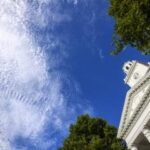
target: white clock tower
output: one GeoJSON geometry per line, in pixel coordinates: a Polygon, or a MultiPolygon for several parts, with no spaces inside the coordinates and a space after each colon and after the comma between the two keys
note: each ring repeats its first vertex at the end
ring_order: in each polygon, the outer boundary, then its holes
{"type": "Polygon", "coordinates": [[[142,79],[148,71],[150,67],[149,68],[149,64],[146,64],[134,61],[129,61],[125,63],[123,67],[123,69],[126,74],[126,78],[124,79],[125,83],[129,85],[131,87],[132,87],[142,79]]]}
{"type": "Polygon", "coordinates": [[[134,150],[150,150],[150,65],[149,63],[145,64],[140,62],[134,61],[129,61],[125,63],[123,67],[123,71],[125,72],[126,76],[124,80],[126,84],[127,84],[131,87],[127,93],[123,110],[119,127],[118,134],[118,138],[123,138],[126,142],[129,149],[134,150]]]}

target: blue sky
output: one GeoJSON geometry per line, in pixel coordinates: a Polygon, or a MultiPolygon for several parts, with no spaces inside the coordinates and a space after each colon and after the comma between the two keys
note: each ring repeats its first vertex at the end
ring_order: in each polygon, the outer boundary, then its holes
{"type": "Polygon", "coordinates": [[[112,37],[114,25],[114,19],[108,16],[107,11],[109,5],[108,1],[102,0],[32,0],[34,1],[27,0],[23,2],[7,0],[9,1],[1,0],[0,4],[4,7],[0,12],[1,17],[0,22],[0,90],[1,94],[0,117],[2,121],[1,126],[2,133],[0,139],[0,144],[8,150],[55,150],[60,146],[67,135],[69,125],[75,121],[78,115],[88,113],[94,116],[103,118],[113,125],[118,127],[121,113],[126,93],[129,88],[123,81],[125,75],[122,70],[123,63],[129,60],[137,60],[145,62],[149,61],[150,57],[141,55],[137,50],[129,47],[117,56],[111,56],[110,53],[113,48],[112,41],[112,37]]]}

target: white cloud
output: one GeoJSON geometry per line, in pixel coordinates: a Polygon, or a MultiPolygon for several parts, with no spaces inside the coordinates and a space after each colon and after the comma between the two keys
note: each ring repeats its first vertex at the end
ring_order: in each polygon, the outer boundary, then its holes
{"type": "MultiPolygon", "coordinates": [[[[63,75],[59,70],[55,70],[54,67],[59,65],[59,60],[57,61],[53,55],[49,54],[51,61],[47,63],[47,55],[43,49],[37,44],[33,35],[29,31],[26,26],[29,21],[36,24],[37,23],[42,28],[48,25],[52,25],[64,21],[68,21],[72,18],[67,14],[61,14],[59,11],[58,1],[48,0],[34,1],[34,7],[29,8],[27,1],[23,1],[1,0],[0,3],[1,7],[0,12],[0,131],[0,142],[1,150],[18,150],[13,144],[16,137],[20,136],[24,138],[29,138],[40,145],[43,150],[52,145],[56,144],[57,139],[51,138],[49,142],[44,139],[39,139],[48,124],[53,127],[53,133],[57,130],[63,133],[72,119],[73,116],[77,114],[75,105],[73,108],[70,104],[68,108],[68,100],[63,91],[63,82],[67,81],[69,88],[67,89],[72,89],[72,84],[68,83],[70,79],[63,75]],[[44,10],[48,4],[55,6],[55,14],[52,10],[48,11],[46,9],[44,15],[44,10]],[[52,72],[48,72],[48,68],[52,70],[52,72]],[[35,5],[38,6],[34,9],[35,5]]],[[[54,37],[54,42],[50,42],[48,46],[50,50],[60,42],[54,37]]],[[[76,0],[73,4],[77,4],[76,0]]],[[[25,150],[28,148],[23,148],[21,149],[25,150]]]]}
{"type": "Polygon", "coordinates": [[[1,18],[0,19],[0,85],[1,83],[0,92],[0,116],[1,120],[0,124],[1,132],[0,141],[4,146],[0,145],[2,150],[8,150],[12,147],[11,143],[15,137],[15,136],[20,135],[26,137],[32,134],[32,135],[36,136],[36,135],[42,128],[44,122],[44,118],[37,109],[39,108],[31,105],[36,100],[32,99],[34,94],[34,98],[38,97],[39,90],[44,84],[45,80],[47,80],[47,76],[46,63],[44,59],[44,54],[33,41],[31,35],[29,35],[23,23],[24,12],[26,8],[24,3],[18,5],[13,1],[7,1],[1,0],[0,4],[2,7],[0,13],[1,18]],[[37,121],[38,123],[35,127],[35,124],[37,121]]]}

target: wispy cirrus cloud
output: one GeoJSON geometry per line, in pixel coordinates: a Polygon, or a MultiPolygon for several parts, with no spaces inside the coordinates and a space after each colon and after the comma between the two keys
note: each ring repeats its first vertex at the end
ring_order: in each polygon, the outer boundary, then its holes
{"type": "MultiPolygon", "coordinates": [[[[49,148],[53,149],[59,142],[57,138],[64,136],[69,125],[73,121],[75,116],[80,113],[89,110],[88,107],[83,109],[81,101],[74,101],[75,98],[80,99],[78,93],[80,90],[76,82],[65,70],[61,69],[62,64],[66,65],[63,59],[67,54],[67,52],[63,51],[63,44],[54,33],[54,26],[62,22],[71,20],[71,16],[62,11],[61,4],[58,0],[36,0],[29,2],[28,0],[24,1],[1,0],[0,4],[2,7],[0,10],[0,121],[0,142],[1,150],[15,150],[19,149],[26,150],[30,149],[30,145],[36,149],[40,149],[45,150],[49,148]],[[50,29],[49,34],[46,35],[46,41],[42,41],[41,36],[37,36],[37,34],[46,28],[50,29]],[[26,141],[26,144],[22,144],[18,142],[18,138],[26,141]],[[45,130],[49,132],[47,136],[45,130]]],[[[79,1],[67,1],[75,4],[79,1]]],[[[42,35],[46,34],[45,30],[42,35]]]]}

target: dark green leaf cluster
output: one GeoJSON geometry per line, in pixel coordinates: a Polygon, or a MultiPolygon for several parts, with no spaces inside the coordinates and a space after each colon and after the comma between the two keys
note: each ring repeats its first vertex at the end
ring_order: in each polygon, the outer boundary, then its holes
{"type": "Polygon", "coordinates": [[[110,2],[109,15],[113,16],[115,20],[115,31],[114,42],[116,49],[113,53],[113,54],[117,54],[118,52],[122,51],[125,46],[129,45],[136,48],[142,52],[144,54],[150,54],[150,0],[110,0],[110,2]]]}
{"type": "Polygon", "coordinates": [[[78,118],[76,124],[70,126],[70,135],[65,139],[63,147],[58,150],[126,150],[125,146],[121,143],[123,141],[116,139],[116,136],[117,130],[115,127],[108,125],[108,123],[102,119],[98,118],[92,118],[88,115],[83,115],[79,117],[78,118]]]}

